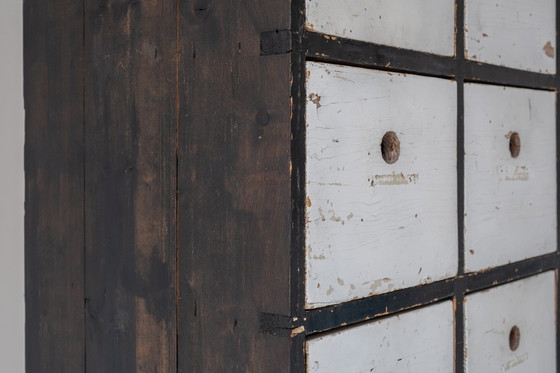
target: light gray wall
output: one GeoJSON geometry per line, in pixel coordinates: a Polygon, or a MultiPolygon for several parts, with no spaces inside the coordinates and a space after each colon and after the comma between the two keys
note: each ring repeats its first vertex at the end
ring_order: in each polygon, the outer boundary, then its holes
{"type": "Polygon", "coordinates": [[[24,372],[24,241],[23,230],[24,208],[24,177],[23,154],[24,132],[23,83],[23,57],[22,0],[0,0],[0,155],[0,371],[14,373],[24,372]]]}

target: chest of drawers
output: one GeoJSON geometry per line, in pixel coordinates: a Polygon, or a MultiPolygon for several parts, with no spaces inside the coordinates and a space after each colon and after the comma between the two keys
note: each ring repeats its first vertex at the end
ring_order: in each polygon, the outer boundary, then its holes
{"type": "Polygon", "coordinates": [[[363,0],[127,1],[26,0],[26,157],[27,363],[32,372],[452,372],[553,372],[558,370],[558,173],[557,26],[560,8],[555,0],[363,0]]]}
{"type": "Polygon", "coordinates": [[[348,371],[442,371],[471,372],[494,371],[556,371],[556,291],[557,231],[557,174],[556,93],[552,83],[536,84],[532,71],[549,74],[556,72],[554,2],[487,2],[468,0],[457,3],[457,14],[450,7],[453,2],[430,2],[410,15],[417,4],[356,4],[306,2],[307,42],[312,52],[306,65],[306,85],[306,307],[320,334],[307,341],[307,371],[340,371],[339,363],[348,371]],[[421,307],[425,300],[452,299],[454,314],[440,314],[436,321],[420,316],[445,311],[445,301],[421,307]],[[389,163],[383,153],[387,133],[395,134],[396,156],[389,163]],[[445,322],[453,319],[455,342],[445,338],[445,322]],[[333,326],[349,324],[342,314],[356,323],[379,315],[383,318],[333,330],[333,326]],[[403,310],[410,297],[413,310],[393,316],[391,310],[403,310]],[[443,293],[426,297],[416,293],[440,288],[443,293]],[[412,341],[425,341],[426,349],[418,349],[412,341]],[[408,327],[395,325],[414,319],[408,327]],[[321,40],[314,32],[330,34],[321,40]],[[378,339],[392,343],[376,345],[378,339]],[[456,34],[448,25],[454,21],[456,34]],[[427,53],[405,52],[403,48],[427,53]],[[524,267],[533,269],[521,275],[524,267]]]}

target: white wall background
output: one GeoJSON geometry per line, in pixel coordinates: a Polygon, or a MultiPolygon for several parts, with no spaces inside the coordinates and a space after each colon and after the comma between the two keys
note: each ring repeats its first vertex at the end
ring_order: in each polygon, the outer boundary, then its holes
{"type": "Polygon", "coordinates": [[[22,10],[23,0],[0,0],[0,372],[13,373],[24,372],[24,319],[25,315],[24,300],[24,235],[23,231],[24,207],[24,174],[23,155],[24,133],[23,82],[23,49],[22,10]]]}

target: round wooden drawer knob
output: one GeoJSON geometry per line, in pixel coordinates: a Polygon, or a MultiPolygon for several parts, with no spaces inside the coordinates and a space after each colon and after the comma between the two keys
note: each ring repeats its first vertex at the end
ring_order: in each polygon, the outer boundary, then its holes
{"type": "Polygon", "coordinates": [[[509,141],[509,147],[510,153],[513,158],[517,158],[519,156],[521,148],[521,143],[519,134],[517,132],[513,132],[510,134],[509,141]]]}
{"type": "Polygon", "coordinates": [[[519,347],[520,341],[520,331],[518,327],[514,325],[510,331],[509,338],[509,345],[511,350],[514,351],[519,347]]]}
{"type": "Polygon", "coordinates": [[[395,163],[399,159],[400,153],[400,141],[397,136],[395,132],[391,131],[387,131],[384,135],[382,139],[381,148],[382,156],[386,163],[391,164],[395,163]]]}

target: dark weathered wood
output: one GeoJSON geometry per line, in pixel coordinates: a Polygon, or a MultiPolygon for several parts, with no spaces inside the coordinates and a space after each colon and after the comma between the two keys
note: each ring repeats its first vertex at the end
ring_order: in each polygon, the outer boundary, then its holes
{"type": "Polygon", "coordinates": [[[85,83],[86,165],[86,357],[86,372],[174,372],[176,368],[176,305],[175,296],[176,266],[175,221],[176,167],[176,2],[172,0],[145,1],[113,0],[85,0],[85,15],[86,78],[85,83]]]}
{"type": "Polygon", "coordinates": [[[25,240],[26,346],[26,371],[35,373],[68,372],[82,372],[84,367],[83,260],[84,245],[83,162],[83,147],[82,2],[70,0],[25,0],[24,5],[24,31],[26,127],[25,161],[26,181],[25,240]]]}
{"type": "Polygon", "coordinates": [[[291,122],[290,112],[291,56],[287,54],[261,56],[261,32],[290,29],[290,0],[203,1],[188,0],[180,2],[180,35],[181,59],[179,80],[181,88],[179,119],[179,165],[180,319],[178,355],[180,372],[286,372],[290,370],[291,336],[266,334],[260,330],[261,313],[290,316],[291,171],[290,166],[291,122]]]}

